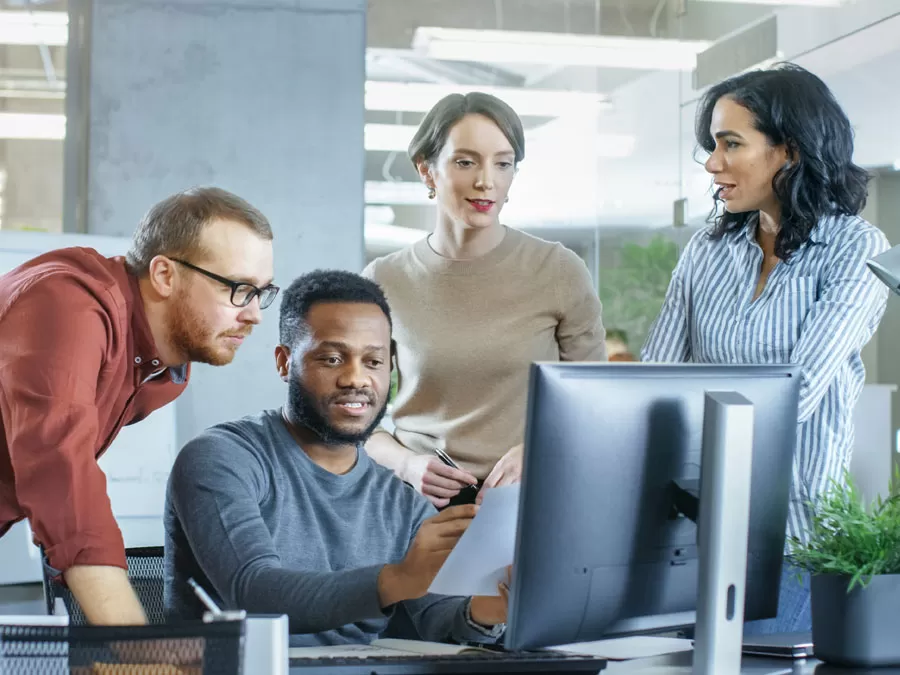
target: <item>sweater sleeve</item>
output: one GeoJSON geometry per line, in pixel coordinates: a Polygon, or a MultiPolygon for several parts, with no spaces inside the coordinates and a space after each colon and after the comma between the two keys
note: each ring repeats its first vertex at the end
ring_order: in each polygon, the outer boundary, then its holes
{"type": "Polygon", "coordinates": [[[263,519],[259,503],[269,489],[265,472],[259,460],[242,446],[242,438],[228,434],[207,432],[187,445],[176,460],[170,479],[170,498],[194,556],[226,608],[244,609],[252,613],[283,613],[289,616],[291,633],[318,633],[360,621],[388,617],[380,605],[377,584],[383,564],[331,572],[300,571],[283,567],[270,533],[263,519]]]}
{"type": "Polygon", "coordinates": [[[560,314],[556,334],[561,361],[607,361],[606,335],[601,316],[602,309],[598,294],[586,265],[575,253],[570,250],[560,246],[559,267],[557,291],[560,314]]]}

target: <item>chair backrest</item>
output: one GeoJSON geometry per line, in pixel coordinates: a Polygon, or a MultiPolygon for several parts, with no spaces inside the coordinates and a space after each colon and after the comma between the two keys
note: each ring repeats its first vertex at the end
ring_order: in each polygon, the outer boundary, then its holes
{"type": "MultiPolygon", "coordinates": [[[[128,566],[128,577],[144,609],[150,624],[165,624],[164,601],[164,547],[158,546],[130,548],[126,549],[126,558],[128,566]]],[[[55,614],[56,598],[62,599],[68,612],[70,625],[85,625],[87,620],[80,606],[68,588],[50,577],[47,566],[44,564],[44,593],[48,614],[55,614]]]]}
{"type": "Polygon", "coordinates": [[[44,626],[0,625],[0,664],[4,675],[47,675],[72,672],[121,674],[141,672],[149,675],[174,673],[197,675],[239,675],[241,671],[241,645],[245,627],[245,621],[226,621],[207,623],[196,621],[170,625],[138,626],[44,626]]]}

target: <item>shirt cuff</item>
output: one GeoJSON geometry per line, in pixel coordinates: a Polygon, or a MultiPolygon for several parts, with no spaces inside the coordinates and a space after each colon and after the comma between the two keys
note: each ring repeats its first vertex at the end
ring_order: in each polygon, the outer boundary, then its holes
{"type": "Polygon", "coordinates": [[[464,611],[464,618],[468,627],[486,637],[496,640],[504,635],[506,628],[506,623],[502,623],[491,626],[484,626],[474,621],[471,615],[471,598],[466,600],[464,611]]]}
{"type": "Polygon", "coordinates": [[[50,546],[45,546],[45,553],[50,569],[61,574],[76,565],[105,566],[113,566],[128,570],[124,544],[121,532],[117,529],[106,537],[92,534],[77,534],[69,539],[50,546]]]}

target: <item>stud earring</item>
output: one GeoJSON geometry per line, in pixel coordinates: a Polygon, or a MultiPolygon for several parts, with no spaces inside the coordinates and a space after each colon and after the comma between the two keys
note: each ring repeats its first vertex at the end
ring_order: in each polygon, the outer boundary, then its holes
{"type": "Polygon", "coordinates": [[[509,199],[508,195],[505,199],[504,203],[508,203],[509,201],[509,199]]]}
{"type": "Polygon", "coordinates": [[[428,190],[428,198],[433,200],[436,196],[436,191],[434,187],[429,187],[428,190]]]}

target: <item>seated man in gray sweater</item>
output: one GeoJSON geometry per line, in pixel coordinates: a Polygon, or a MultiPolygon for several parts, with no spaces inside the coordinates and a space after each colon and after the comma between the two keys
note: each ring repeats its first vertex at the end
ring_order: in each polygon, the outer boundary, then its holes
{"type": "Polygon", "coordinates": [[[293,646],[369,642],[401,624],[407,632],[398,636],[429,640],[492,643],[502,636],[507,606],[506,586],[498,597],[464,598],[426,594],[433,578],[477,510],[471,505],[449,508],[437,515],[429,501],[368,457],[362,446],[384,415],[389,391],[392,349],[390,311],[382,291],[374,282],[348,272],[316,271],[296,279],[283,295],[280,313],[280,343],[274,352],[277,372],[288,388],[283,407],[212,427],[191,442],[179,453],[169,480],[165,514],[165,604],[172,617],[199,618],[204,610],[186,581],[192,577],[226,608],[289,615],[293,646]]]}

